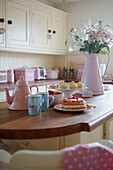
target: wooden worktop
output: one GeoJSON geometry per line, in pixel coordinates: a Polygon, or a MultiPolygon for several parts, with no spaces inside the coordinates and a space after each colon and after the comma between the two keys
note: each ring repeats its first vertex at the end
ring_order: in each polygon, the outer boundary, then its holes
{"type": "MultiPolygon", "coordinates": [[[[64,82],[64,80],[60,79],[61,80],[57,79],[53,79],[49,80],[41,80],[28,82],[29,85],[34,85],[34,84],[38,86],[42,86],[47,85],[54,83],[60,82],[64,82]]],[[[0,91],[4,91],[6,86],[7,87],[8,87],[9,90],[13,90],[16,85],[16,83],[1,83],[0,86],[0,91]]]]}
{"type": "Polygon", "coordinates": [[[75,113],[67,112],[63,112],[55,110],[52,106],[49,110],[45,112],[43,112],[39,115],[34,116],[30,116],[28,115],[28,111],[19,111],[9,110],[6,103],[1,103],[0,106],[0,139],[39,139],[43,138],[56,137],[68,135],[76,133],[83,131],[87,131],[89,132],[96,128],[100,125],[104,123],[113,117],[113,86],[108,85],[110,86],[110,90],[105,91],[105,95],[94,96],[91,98],[86,98],[87,103],[91,104],[96,105],[96,108],[94,108],[87,110],[83,112],[73,112],[75,113]]]}

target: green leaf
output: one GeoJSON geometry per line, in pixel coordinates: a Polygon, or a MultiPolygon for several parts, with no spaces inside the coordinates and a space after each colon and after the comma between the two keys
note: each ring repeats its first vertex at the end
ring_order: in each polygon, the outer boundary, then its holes
{"type": "Polygon", "coordinates": [[[97,53],[101,53],[99,52],[104,48],[106,48],[109,53],[110,51],[109,47],[107,43],[103,43],[105,44],[101,44],[98,46],[97,53]]]}

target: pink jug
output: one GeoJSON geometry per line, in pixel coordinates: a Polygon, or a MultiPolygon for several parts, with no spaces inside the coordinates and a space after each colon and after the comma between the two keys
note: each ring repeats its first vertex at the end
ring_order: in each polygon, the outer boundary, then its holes
{"type": "Polygon", "coordinates": [[[86,61],[85,66],[83,72],[82,79],[81,77],[81,81],[86,87],[87,85],[87,89],[93,92],[93,95],[99,95],[104,93],[103,85],[103,81],[106,73],[107,71],[108,66],[110,58],[110,55],[105,51],[100,52],[103,53],[103,52],[107,54],[108,56],[108,62],[107,62],[105,71],[103,77],[101,78],[99,67],[98,60],[98,54],[94,53],[89,54],[88,52],[81,53],[86,57],[86,61]]]}
{"type": "Polygon", "coordinates": [[[19,80],[16,82],[16,86],[13,92],[13,95],[11,96],[10,97],[8,88],[4,88],[6,89],[6,99],[9,105],[8,106],[9,109],[14,110],[27,110],[28,108],[28,95],[32,94],[31,93],[31,89],[32,87],[36,87],[37,89],[37,93],[38,91],[38,87],[35,85],[33,85],[29,87],[27,82],[25,80],[23,76],[21,76],[19,80]]]}

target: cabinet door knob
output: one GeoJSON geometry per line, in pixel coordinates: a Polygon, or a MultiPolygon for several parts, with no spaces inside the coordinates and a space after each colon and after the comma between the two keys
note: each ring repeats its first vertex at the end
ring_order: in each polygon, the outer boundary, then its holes
{"type": "Polygon", "coordinates": [[[0,22],[3,23],[4,23],[5,19],[4,21],[4,18],[0,18],[0,22]]]}
{"type": "Polygon", "coordinates": [[[49,28],[48,33],[51,33],[51,30],[49,28]]]}
{"type": "Polygon", "coordinates": [[[8,24],[12,24],[12,20],[8,20],[8,24]]]}
{"type": "Polygon", "coordinates": [[[53,34],[56,34],[56,31],[53,31],[53,34]]]}

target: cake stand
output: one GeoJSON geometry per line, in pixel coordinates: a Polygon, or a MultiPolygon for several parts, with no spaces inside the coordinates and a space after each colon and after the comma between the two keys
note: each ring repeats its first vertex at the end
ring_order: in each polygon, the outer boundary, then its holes
{"type": "Polygon", "coordinates": [[[75,91],[76,94],[78,91],[83,91],[87,88],[86,87],[73,89],[67,88],[68,89],[55,88],[49,88],[48,86],[49,89],[61,91],[64,95],[63,94],[63,99],[62,100],[66,98],[72,97],[72,95],[75,91]]]}

